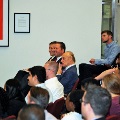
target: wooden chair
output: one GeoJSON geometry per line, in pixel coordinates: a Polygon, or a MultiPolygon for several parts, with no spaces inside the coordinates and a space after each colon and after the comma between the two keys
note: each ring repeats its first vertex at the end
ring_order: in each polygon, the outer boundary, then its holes
{"type": "Polygon", "coordinates": [[[60,118],[61,111],[63,107],[65,102],[64,97],[61,98],[57,100],[53,103],[49,103],[47,108],[46,108],[48,112],[49,112],[58,119],[60,118]]]}
{"type": "Polygon", "coordinates": [[[72,91],[77,89],[77,87],[79,83],[79,78],[78,78],[75,83],[72,89],[72,91]]]}

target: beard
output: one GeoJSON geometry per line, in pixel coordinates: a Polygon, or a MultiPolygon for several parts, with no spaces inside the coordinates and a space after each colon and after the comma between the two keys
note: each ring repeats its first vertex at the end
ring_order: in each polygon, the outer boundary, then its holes
{"type": "Polygon", "coordinates": [[[103,43],[107,43],[108,41],[109,40],[105,40],[104,42],[103,40],[103,43]]]}

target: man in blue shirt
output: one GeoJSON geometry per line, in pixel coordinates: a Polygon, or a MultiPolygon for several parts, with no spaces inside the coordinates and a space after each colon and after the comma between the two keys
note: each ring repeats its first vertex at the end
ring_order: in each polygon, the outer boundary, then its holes
{"type": "Polygon", "coordinates": [[[120,46],[118,44],[117,45],[115,41],[113,41],[113,34],[112,32],[108,30],[105,30],[101,32],[101,36],[102,42],[106,44],[106,45],[104,49],[104,59],[96,59],[92,58],[89,62],[91,63],[89,64],[83,63],[79,65],[79,71],[80,75],[79,76],[80,80],[82,80],[86,78],[91,77],[94,75],[98,75],[99,74],[105,70],[109,69],[110,67],[111,69],[111,66],[115,58],[120,51],[120,46]]]}

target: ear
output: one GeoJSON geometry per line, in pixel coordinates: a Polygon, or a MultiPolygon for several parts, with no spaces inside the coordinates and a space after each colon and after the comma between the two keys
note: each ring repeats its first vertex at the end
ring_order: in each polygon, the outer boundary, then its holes
{"type": "Polygon", "coordinates": [[[37,104],[33,101],[29,102],[32,104],[37,104]]]}
{"type": "Polygon", "coordinates": [[[34,78],[34,80],[38,80],[37,75],[35,75],[34,78]]]}
{"type": "Polygon", "coordinates": [[[85,104],[87,105],[87,109],[90,113],[91,110],[92,112],[93,110],[90,104],[89,103],[85,104]]]}

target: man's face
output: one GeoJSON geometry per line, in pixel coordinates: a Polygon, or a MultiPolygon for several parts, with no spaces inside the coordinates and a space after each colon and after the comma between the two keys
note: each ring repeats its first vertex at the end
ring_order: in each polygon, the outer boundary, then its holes
{"type": "Polygon", "coordinates": [[[62,55],[64,52],[63,48],[62,50],[60,44],[55,44],[55,56],[58,57],[62,56],[62,55]]]}
{"type": "Polygon", "coordinates": [[[87,102],[86,104],[84,98],[86,94],[86,92],[84,92],[84,94],[82,98],[81,105],[81,109],[82,115],[85,119],[88,113],[89,115],[88,111],[89,112],[88,108],[87,107],[87,102]]]}
{"type": "Polygon", "coordinates": [[[70,56],[66,53],[65,52],[62,56],[61,63],[62,63],[62,67],[66,67],[70,65],[71,57],[72,56],[70,56]]]}
{"type": "Polygon", "coordinates": [[[30,86],[34,86],[33,82],[34,83],[35,76],[32,76],[31,72],[29,72],[29,75],[27,79],[28,79],[28,85],[30,86]]]}
{"type": "Polygon", "coordinates": [[[55,44],[50,44],[49,46],[49,50],[50,56],[55,56],[55,44]]]}
{"type": "Polygon", "coordinates": [[[66,103],[66,107],[68,111],[72,111],[72,104],[70,100],[69,95],[68,95],[65,102],[66,103]]]}
{"type": "Polygon", "coordinates": [[[107,43],[109,40],[110,38],[111,40],[112,36],[107,34],[108,33],[103,33],[101,36],[102,41],[103,43],[107,43]]]}

